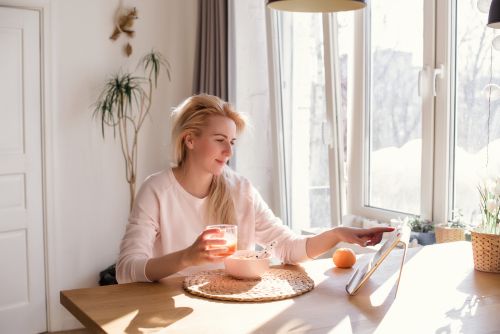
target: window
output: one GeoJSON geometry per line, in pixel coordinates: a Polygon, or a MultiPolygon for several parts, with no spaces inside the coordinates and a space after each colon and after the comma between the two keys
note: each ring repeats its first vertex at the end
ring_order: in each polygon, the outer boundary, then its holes
{"type": "Polygon", "coordinates": [[[472,221],[479,212],[477,186],[488,172],[488,168],[499,170],[500,162],[498,152],[500,152],[500,118],[498,112],[500,105],[498,98],[498,86],[500,75],[500,47],[498,37],[495,41],[495,30],[486,26],[488,6],[484,8],[478,7],[476,1],[457,1],[455,11],[456,15],[455,40],[455,76],[453,105],[455,122],[454,126],[453,155],[452,201],[451,208],[461,210],[465,219],[472,221]],[[491,91],[486,87],[493,83],[491,91]]]}
{"type": "Polygon", "coordinates": [[[352,20],[352,14],[339,15],[339,24],[335,15],[325,16],[315,13],[294,13],[273,11],[274,37],[278,74],[278,86],[280,110],[280,130],[283,140],[283,161],[286,193],[285,198],[289,223],[293,229],[300,231],[331,226],[337,224],[341,213],[341,203],[338,196],[344,160],[345,145],[342,144],[342,152],[333,149],[334,143],[343,143],[346,129],[347,79],[347,67],[349,43],[341,49],[340,62],[332,64],[330,60],[339,58],[331,56],[332,48],[331,36],[333,29],[345,42],[352,41],[347,34],[352,27],[347,21],[352,20]],[[331,88],[335,80],[339,80],[342,90],[338,97],[333,96],[335,91],[331,88]]]}
{"type": "Polygon", "coordinates": [[[349,114],[358,119],[354,122],[350,142],[352,146],[349,158],[348,205],[350,213],[384,221],[406,215],[418,215],[431,220],[433,215],[434,139],[434,92],[440,71],[435,67],[434,26],[435,1],[430,0],[378,0],[369,2],[364,12],[358,12],[356,21],[357,39],[356,51],[364,56],[358,57],[354,67],[354,91],[358,92],[358,98],[365,96],[363,102],[354,102],[349,114]]]}
{"type": "Polygon", "coordinates": [[[367,174],[365,206],[415,214],[420,214],[420,197],[422,140],[421,121],[422,105],[418,90],[418,78],[423,65],[423,0],[378,0],[372,2],[368,12],[369,35],[368,40],[369,63],[367,77],[368,102],[365,107],[368,118],[368,147],[366,148],[367,174]],[[403,15],[409,12],[413,15],[403,15]]]}
{"type": "Polygon", "coordinates": [[[273,12],[275,53],[279,71],[276,81],[279,85],[281,128],[284,170],[287,187],[285,196],[292,226],[301,229],[336,225],[340,214],[354,214],[386,221],[402,215],[418,215],[438,223],[448,221],[458,209],[470,222],[478,211],[477,185],[488,170],[500,170],[500,118],[498,114],[500,99],[500,39],[498,32],[486,26],[489,1],[425,0],[372,0],[365,10],[327,15],[273,12]]]}

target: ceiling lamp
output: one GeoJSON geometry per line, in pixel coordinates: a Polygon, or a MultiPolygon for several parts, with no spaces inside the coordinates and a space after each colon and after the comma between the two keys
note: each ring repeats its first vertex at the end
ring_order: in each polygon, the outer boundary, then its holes
{"type": "Polygon", "coordinates": [[[488,22],[487,26],[496,29],[500,29],[500,0],[493,0],[491,3],[489,11],[488,22]]]}
{"type": "Polygon", "coordinates": [[[363,8],[367,5],[365,0],[267,0],[267,6],[269,7],[278,10],[296,12],[334,12],[354,10],[363,8]]]}

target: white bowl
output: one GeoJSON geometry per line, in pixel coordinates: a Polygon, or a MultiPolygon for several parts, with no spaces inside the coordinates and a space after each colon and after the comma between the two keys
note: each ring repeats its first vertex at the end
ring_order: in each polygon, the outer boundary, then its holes
{"type": "Polygon", "coordinates": [[[264,258],[258,259],[253,256],[257,253],[255,251],[247,250],[239,250],[224,260],[225,269],[226,273],[236,278],[243,279],[257,279],[261,277],[269,268],[269,258],[264,258]]]}

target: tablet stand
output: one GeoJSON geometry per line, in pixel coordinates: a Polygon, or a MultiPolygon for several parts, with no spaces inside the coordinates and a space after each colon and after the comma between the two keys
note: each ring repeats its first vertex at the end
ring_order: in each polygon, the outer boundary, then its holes
{"type": "Polygon", "coordinates": [[[396,290],[396,295],[397,293],[402,272],[405,261],[408,246],[409,234],[409,229],[405,227],[401,227],[393,236],[393,237],[386,241],[381,247],[364,266],[356,269],[346,286],[346,290],[349,295],[355,295],[358,290],[359,290],[385,259],[392,250],[397,246],[401,246],[403,249],[403,254],[398,276],[396,290]]]}
{"type": "Polygon", "coordinates": [[[399,273],[396,285],[395,297],[396,296],[398,291],[400,280],[404,265],[408,247],[408,243],[401,241],[400,240],[397,244],[398,246],[402,246],[403,250],[403,254],[401,264],[399,269],[399,273]]]}

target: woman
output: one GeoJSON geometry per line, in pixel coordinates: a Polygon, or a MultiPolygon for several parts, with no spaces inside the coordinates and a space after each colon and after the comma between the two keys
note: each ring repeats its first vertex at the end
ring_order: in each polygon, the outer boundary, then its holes
{"type": "Polygon", "coordinates": [[[211,95],[195,95],[183,102],[174,112],[172,140],[176,165],[147,178],[138,193],[120,249],[120,254],[117,266],[117,279],[119,283],[143,281],[156,281],[175,273],[214,263],[223,261],[223,257],[217,255],[221,250],[213,248],[224,246],[225,241],[210,238],[219,231],[215,229],[204,229],[211,224],[236,224],[238,228],[238,249],[253,249],[256,243],[264,246],[273,241],[277,242],[272,254],[286,263],[299,263],[316,257],[327,251],[341,241],[358,244],[362,246],[373,245],[381,241],[383,232],[390,232],[392,228],[357,229],[346,227],[338,227],[312,237],[297,236],[275,216],[248,180],[232,171],[226,164],[233,154],[233,146],[237,137],[244,129],[245,122],[241,115],[234,111],[229,103],[211,95]]]}

